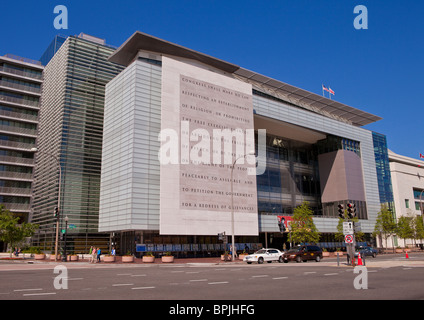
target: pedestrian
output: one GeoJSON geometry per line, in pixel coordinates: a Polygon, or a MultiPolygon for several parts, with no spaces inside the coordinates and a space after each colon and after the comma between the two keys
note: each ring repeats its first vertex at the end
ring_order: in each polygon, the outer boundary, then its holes
{"type": "Polygon", "coordinates": [[[89,262],[93,263],[96,263],[96,258],[97,252],[95,247],[92,248],[91,257],[91,261],[89,262]]]}
{"type": "Polygon", "coordinates": [[[115,248],[113,248],[111,253],[114,257],[116,255],[116,251],[115,248]]]}
{"type": "Polygon", "coordinates": [[[101,263],[100,262],[101,260],[100,259],[101,253],[101,249],[99,248],[97,248],[97,262],[101,263]]]}

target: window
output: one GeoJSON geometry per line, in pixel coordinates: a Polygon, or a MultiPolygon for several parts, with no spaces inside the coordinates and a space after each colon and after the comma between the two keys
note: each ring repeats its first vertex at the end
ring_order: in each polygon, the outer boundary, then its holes
{"type": "Polygon", "coordinates": [[[405,207],[408,208],[409,208],[409,199],[405,199],[405,207]]]}

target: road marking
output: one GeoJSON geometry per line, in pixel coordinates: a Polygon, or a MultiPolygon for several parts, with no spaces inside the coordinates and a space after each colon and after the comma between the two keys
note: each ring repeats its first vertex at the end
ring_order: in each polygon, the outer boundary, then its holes
{"type": "Polygon", "coordinates": [[[140,274],[138,275],[130,275],[133,277],[146,276],[146,274],[140,274]]]}
{"type": "Polygon", "coordinates": [[[36,288],[32,289],[18,289],[14,290],[15,292],[30,291],[39,291],[44,289],[41,288],[36,288]]]}
{"type": "Polygon", "coordinates": [[[255,275],[257,276],[252,276],[252,278],[259,278],[264,277],[268,277],[268,275],[255,275]]]}
{"type": "Polygon", "coordinates": [[[132,283],[129,283],[125,284],[112,284],[112,286],[130,286],[135,284],[132,283]]]}
{"type": "Polygon", "coordinates": [[[119,276],[123,276],[132,275],[129,273],[124,273],[120,274],[116,274],[119,276]]]}
{"type": "Polygon", "coordinates": [[[271,279],[274,279],[272,280],[286,279],[289,277],[276,277],[271,279]]]}
{"type": "Polygon", "coordinates": [[[208,279],[195,279],[191,280],[188,281],[192,282],[195,282],[208,281],[208,279]]]}
{"type": "Polygon", "coordinates": [[[304,272],[305,276],[307,274],[315,274],[317,272],[304,272]]]}
{"type": "Polygon", "coordinates": [[[324,274],[325,276],[338,275],[338,273],[327,273],[329,274],[324,274]]]}
{"type": "Polygon", "coordinates": [[[130,289],[135,290],[139,290],[148,289],[152,289],[156,287],[152,286],[150,287],[135,287],[130,289]]]}
{"type": "Polygon", "coordinates": [[[186,274],[196,274],[201,272],[196,271],[198,272],[186,272],[186,274]]]}
{"type": "Polygon", "coordinates": [[[227,284],[230,282],[226,281],[221,281],[223,282],[212,282],[208,283],[209,285],[222,284],[227,284]]]}
{"type": "Polygon", "coordinates": [[[27,294],[23,294],[23,296],[36,296],[49,295],[53,295],[57,294],[54,292],[50,292],[52,293],[37,293],[27,294]]]}

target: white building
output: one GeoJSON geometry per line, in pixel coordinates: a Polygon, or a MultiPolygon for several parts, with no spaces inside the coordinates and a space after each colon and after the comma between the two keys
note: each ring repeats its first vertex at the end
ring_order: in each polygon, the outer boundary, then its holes
{"type": "MultiPolygon", "coordinates": [[[[423,214],[424,210],[424,161],[422,161],[397,154],[389,150],[389,158],[394,200],[395,210],[397,219],[402,216],[412,215],[413,216],[423,214]]],[[[405,244],[403,239],[399,239],[393,238],[393,245],[402,247],[413,244],[413,240],[407,240],[405,244]]],[[[389,242],[388,246],[391,246],[389,242]]]]}

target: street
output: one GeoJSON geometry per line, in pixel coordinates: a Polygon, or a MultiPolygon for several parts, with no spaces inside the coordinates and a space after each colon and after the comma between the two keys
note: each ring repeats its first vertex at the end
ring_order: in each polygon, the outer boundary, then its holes
{"type": "Polygon", "coordinates": [[[91,265],[86,263],[72,264],[49,263],[42,265],[22,265],[0,264],[0,300],[72,300],[227,300],[331,300],[335,299],[386,300],[424,300],[424,253],[413,253],[408,260],[402,255],[388,255],[366,259],[366,272],[354,273],[354,268],[346,265],[344,258],[338,267],[335,259],[325,259],[321,262],[291,263],[246,264],[242,263],[228,264],[188,263],[189,264],[149,265],[139,264],[91,265]],[[356,289],[354,283],[357,276],[367,276],[367,289],[356,289]],[[59,266],[55,273],[54,266],[59,266]]]}

